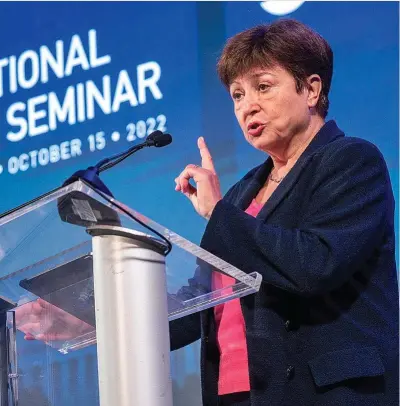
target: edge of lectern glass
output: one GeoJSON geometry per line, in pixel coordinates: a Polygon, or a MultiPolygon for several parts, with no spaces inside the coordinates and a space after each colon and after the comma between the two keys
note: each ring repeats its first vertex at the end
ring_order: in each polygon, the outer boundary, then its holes
{"type": "MultiPolygon", "coordinates": [[[[262,279],[261,275],[256,272],[247,275],[254,279],[253,287],[240,282],[189,300],[182,302],[183,308],[168,315],[168,320],[170,321],[178,319],[188,315],[202,311],[231,300],[236,299],[252,294],[256,293],[259,289],[262,279]]],[[[81,349],[90,345],[96,344],[96,332],[94,330],[71,340],[66,341],[59,347],[57,349],[60,353],[64,354],[81,349]]],[[[49,342],[48,344],[52,347],[54,343],[49,342]]]]}

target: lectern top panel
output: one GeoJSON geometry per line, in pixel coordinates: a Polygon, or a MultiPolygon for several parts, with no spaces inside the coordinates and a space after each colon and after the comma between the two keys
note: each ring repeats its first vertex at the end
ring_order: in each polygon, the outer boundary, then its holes
{"type": "Polygon", "coordinates": [[[19,329],[25,333],[27,328],[26,320],[30,310],[39,307],[43,317],[36,324],[36,331],[29,331],[33,336],[48,334],[48,343],[62,351],[70,351],[95,342],[92,245],[90,234],[123,232],[136,238],[163,252],[169,252],[165,259],[166,267],[169,319],[173,320],[214,306],[225,301],[259,291],[261,276],[256,273],[248,275],[231,265],[113,198],[95,190],[80,180],[65,187],[57,189],[0,216],[0,295],[18,304],[16,324],[19,329]],[[55,336],[50,334],[55,328],[67,330],[73,325],[74,329],[55,336]],[[216,282],[218,278],[225,278],[224,289],[216,282]]]}

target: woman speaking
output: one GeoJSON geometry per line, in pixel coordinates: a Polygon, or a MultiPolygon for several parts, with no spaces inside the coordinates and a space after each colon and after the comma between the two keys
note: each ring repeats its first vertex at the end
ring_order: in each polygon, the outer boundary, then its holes
{"type": "MultiPolygon", "coordinates": [[[[382,155],[374,145],[362,139],[345,136],[334,121],[325,121],[329,105],[328,97],[333,69],[333,53],[327,42],[310,28],[294,20],[279,20],[271,24],[259,26],[240,33],[228,40],[218,64],[219,77],[231,94],[235,115],[247,142],[268,156],[265,162],[251,170],[223,196],[210,153],[203,138],[198,139],[202,165],[188,164],[176,179],[176,190],[187,196],[198,214],[209,220],[200,246],[247,273],[256,271],[263,276],[263,284],[258,293],[220,305],[213,309],[171,322],[171,345],[175,350],[202,337],[201,365],[204,405],[264,406],[269,405],[358,405],[398,405],[398,294],[395,258],[394,222],[394,199],[387,169],[382,155]]],[[[213,279],[212,283],[218,288],[230,281],[213,279]]]]}

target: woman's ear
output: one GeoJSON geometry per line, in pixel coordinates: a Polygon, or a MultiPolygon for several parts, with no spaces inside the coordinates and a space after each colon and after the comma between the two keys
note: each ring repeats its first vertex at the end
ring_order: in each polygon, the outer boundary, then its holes
{"type": "Polygon", "coordinates": [[[315,108],[320,98],[322,90],[322,81],[319,75],[315,74],[311,75],[307,78],[307,92],[308,90],[307,100],[309,108],[315,108]]]}

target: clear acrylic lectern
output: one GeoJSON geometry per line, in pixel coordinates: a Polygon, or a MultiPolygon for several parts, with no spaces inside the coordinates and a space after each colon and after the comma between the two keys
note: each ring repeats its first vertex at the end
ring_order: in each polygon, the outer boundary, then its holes
{"type": "MultiPolygon", "coordinates": [[[[262,278],[256,273],[248,275],[114,199],[97,191],[81,180],[56,190],[0,216],[0,316],[6,317],[5,329],[0,331],[0,360],[1,364],[0,406],[12,405],[27,406],[59,406],[55,399],[64,396],[57,392],[74,390],[62,384],[47,385],[47,393],[25,392],[24,367],[32,358],[30,367],[38,366],[36,377],[32,375],[31,380],[44,378],[43,366],[35,356],[40,346],[45,347],[47,360],[57,360],[61,357],[97,348],[98,393],[93,393],[101,406],[172,406],[168,322],[233,299],[257,292],[262,278]],[[213,276],[221,274],[231,285],[221,289],[214,289],[213,276]],[[23,352],[17,345],[22,336],[32,346],[23,345],[23,352]],[[9,351],[4,352],[6,342],[9,351]]],[[[49,380],[63,373],[56,367],[62,363],[53,362],[49,380]]],[[[87,397],[73,398],[74,406],[87,405],[87,397]]],[[[81,373],[77,367],[65,376],[81,373]]]]}

